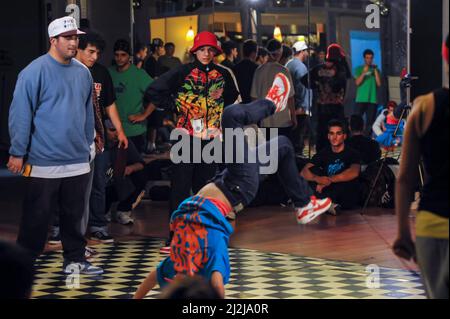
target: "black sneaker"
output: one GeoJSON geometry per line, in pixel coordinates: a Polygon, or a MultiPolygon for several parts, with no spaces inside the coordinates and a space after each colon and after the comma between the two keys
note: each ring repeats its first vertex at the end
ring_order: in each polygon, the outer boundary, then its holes
{"type": "Polygon", "coordinates": [[[98,241],[102,243],[113,243],[114,241],[113,237],[109,235],[106,231],[97,231],[92,233],[91,234],[90,239],[96,241],[98,241]]]}

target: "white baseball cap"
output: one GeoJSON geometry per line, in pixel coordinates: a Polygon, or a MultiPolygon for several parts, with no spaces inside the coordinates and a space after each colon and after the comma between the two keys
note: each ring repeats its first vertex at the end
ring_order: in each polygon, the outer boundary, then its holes
{"type": "Polygon", "coordinates": [[[305,41],[299,41],[295,43],[292,48],[294,49],[294,53],[296,54],[300,52],[308,49],[309,48],[305,41]]]}
{"type": "Polygon", "coordinates": [[[80,31],[77,26],[76,20],[73,17],[68,16],[58,19],[57,19],[51,22],[48,28],[48,33],[50,38],[56,37],[59,36],[65,36],[78,35],[85,34],[85,32],[80,31]]]}

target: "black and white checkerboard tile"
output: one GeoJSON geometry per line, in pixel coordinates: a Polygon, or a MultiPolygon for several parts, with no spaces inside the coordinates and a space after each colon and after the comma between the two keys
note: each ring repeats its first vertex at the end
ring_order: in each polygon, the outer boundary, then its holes
{"type": "MultiPolygon", "coordinates": [[[[323,299],[327,298],[346,299],[425,299],[425,293],[418,274],[403,270],[386,268],[379,268],[379,276],[375,276],[367,266],[355,263],[334,261],[276,253],[264,253],[252,250],[230,248],[230,256],[232,272],[229,284],[225,287],[227,298],[238,299],[323,299]]],[[[62,273],[62,252],[45,253],[38,261],[36,280],[32,298],[44,299],[129,299],[146,276],[165,256],[158,252],[163,243],[163,239],[146,239],[99,246],[94,247],[100,254],[91,261],[96,265],[104,268],[105,272],[102,276],[82,276],[78,281],[66,276],[62,273]]],[[[157,298],[160,293],[159,287],[148,294],[147,299],[157,298]]]]}

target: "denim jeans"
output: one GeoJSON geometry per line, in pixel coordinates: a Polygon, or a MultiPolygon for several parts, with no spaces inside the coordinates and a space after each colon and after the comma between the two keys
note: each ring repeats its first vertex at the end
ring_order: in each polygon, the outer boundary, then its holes
{"type": "MultiPolygon", "coordinates": [[[[250,204],[255,197],[257,193],[260,181],[264,177],[260,170],[265,166],[256,154],[256,162],[252,163],[249,159],[251,155],[249,151],[258,154],[262,151],[273,150],[270,146],[277,145],[278,157],[277,156],[278,166],[277,173],[285,191],[294,203],[295,207],[301,207],[305,206],[309,203],[312,192],[307,182],[299,175],[295,160],[295,153],[292,144],[288,138],[284,136],[279,136],[261,145],[256,149],[251,150],[245,141],[242,150],[235,149],[235,152],[243,151],[243,163],[235,162],[227,164],[225,169],[212,180],[229,200],[235,211],[239,211],[250,204]]],[[[237,104],[227,107],[224,111],[222,118],[222,129],[234,129],[258,123],[263,119],[275,113],[275,106],[271,101],[265,100],[258,100],[248,104],[237,104]]]]}

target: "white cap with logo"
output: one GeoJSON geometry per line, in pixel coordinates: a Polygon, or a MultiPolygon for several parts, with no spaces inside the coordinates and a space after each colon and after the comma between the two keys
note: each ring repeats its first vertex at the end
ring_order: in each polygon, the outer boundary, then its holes
{"type": "Polygon", "coordinates": [[[292,48],[294,49],[294,53],[296,54],[300,52],[308,49],[309,48],[305,41],[299,41],[295,43],[292,48]]]}
{"type": "Polygon", "coordinates": [[[73,17],[68,16],[58,19],[57,19],[51,22],[48,28],[48,33],[50,38],[56,37],[59,36],[65,36],[78,35],[85,34],[85,32],[80,31],[77,26],[76,20],[73,17]]]}

